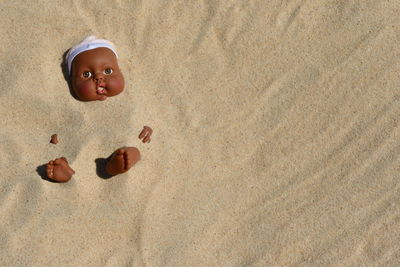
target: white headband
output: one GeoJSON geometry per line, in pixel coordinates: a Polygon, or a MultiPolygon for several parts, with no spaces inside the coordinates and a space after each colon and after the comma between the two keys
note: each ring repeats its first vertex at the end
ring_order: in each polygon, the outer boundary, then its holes
{"type": "Polygon", "coordinates": [[[113,51],[116,56],[117,57],[118,57],[114,44],[107,40],[102,39],[98,39],[93,35],[86,37],[82,42],[81,42],[73,47],[69,50],[66,56],[66,62],[67,60],[69,74],[71,75],[71,71],[72,63],[73,59],[79,54],[86,51],[102,47],[107,48],[113,51]]]}

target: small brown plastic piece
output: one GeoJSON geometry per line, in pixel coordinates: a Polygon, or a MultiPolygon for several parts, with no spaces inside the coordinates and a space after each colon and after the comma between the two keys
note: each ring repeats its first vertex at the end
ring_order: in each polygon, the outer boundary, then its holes
{"type": "Polygon", "coordinates": [[[144,127],[140,134],[139,135],[139,139],[142,139],[142,142],[145,143],[149,143],[151,140],[151,136],[153,132],[153,130],[148,126],[144,126],[144,127]]]}
{"type": "Polygon", "coordinates": [[[51,137],[50,143],[55,144],[59,143],[58,142],[58,135],[57,134],[53,134],[51,137]]]}

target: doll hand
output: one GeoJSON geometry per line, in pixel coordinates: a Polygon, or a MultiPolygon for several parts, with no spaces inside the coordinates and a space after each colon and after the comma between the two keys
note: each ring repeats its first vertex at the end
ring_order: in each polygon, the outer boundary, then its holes
{"type": "Polygon", "coordinates": [[[151,141],[150,137],[153,131],[150,127],[146,126],[145,125],[139,136],[139,139],[143,139],[142,142],[145,143],[149,143],[151,141]]]}

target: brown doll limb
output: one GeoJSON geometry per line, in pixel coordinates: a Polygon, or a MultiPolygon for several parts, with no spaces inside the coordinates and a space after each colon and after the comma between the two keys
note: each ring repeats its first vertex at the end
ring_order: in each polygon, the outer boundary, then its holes
{"type": "Polygon", "coordinates": [[[50,143],[55,144],[59,143],[58,142],[58,135],[57,134],[53,134],[51,137],[50,143]]]}
{"type": "Polygon", "coordinates": [[[140,153],[138,149],[134,147],[122,147],[114,152],[109,160],[106,165],[106,172],[110,175],[112,176],[126,172],[140,160],[140,153]]]}
{"type": "Polygon", "coordinates": [[[151,140],[151,136],[153,132],[153,131],[150,127],[146,126],[144,126],[144,127],[140,134],[139,135],[139,139],[143,139],[142,142],[145,143],[149,143],[151,140]]]}
{"type": "Polygon", "coordinates": [[[75,171],[70,167],[66,158],[62,157],[63,158],[58,158],[54,160],[49,161],[49,162],[46,167],[46,173],[48,178],[54,181],[59,182],[63,182],[61,183],[67,182],[70,180],[75,171]]]}

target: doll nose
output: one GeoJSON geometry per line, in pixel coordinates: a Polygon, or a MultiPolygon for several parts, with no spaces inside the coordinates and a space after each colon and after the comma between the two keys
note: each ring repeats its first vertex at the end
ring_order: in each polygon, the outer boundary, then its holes
{"type": "Polygon", "coordinates": [[[104,80],[103,74],[101,73],[97,73],[94,75],[94,79],[96,82],[104,80]]]}

